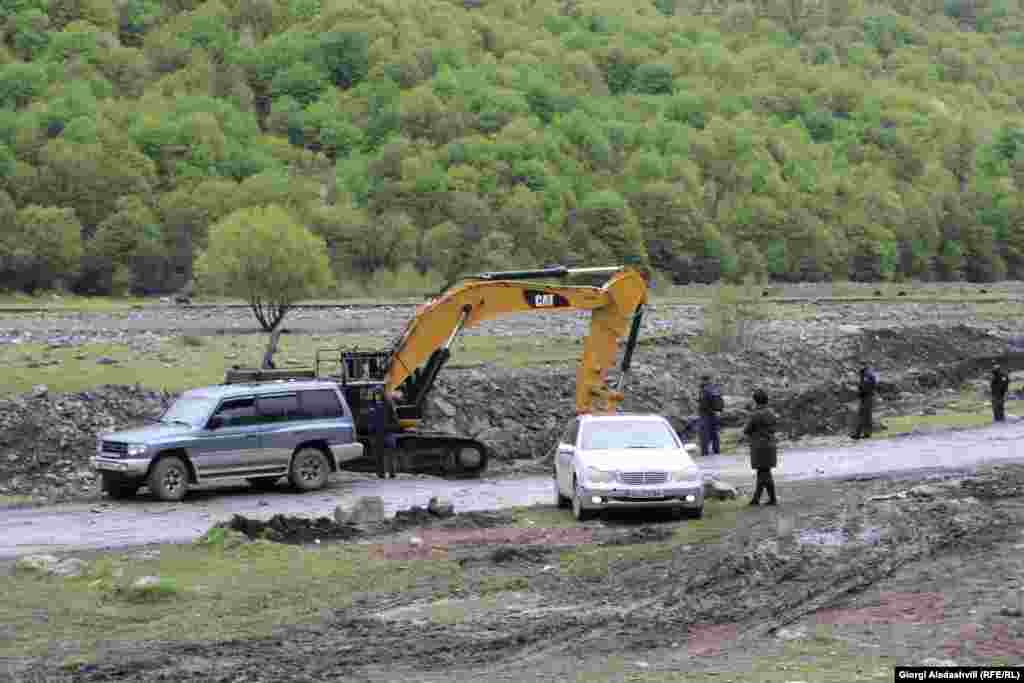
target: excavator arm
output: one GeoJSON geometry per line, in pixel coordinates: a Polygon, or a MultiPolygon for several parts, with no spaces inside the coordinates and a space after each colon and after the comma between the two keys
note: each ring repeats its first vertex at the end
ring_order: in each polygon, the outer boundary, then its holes
{"type": "MultiPolygon", "coordinates": [[[[384,378],[386,391],[402,388],[406,393],[402,404],[417,407],[416,416],[439,371],[450,355],[450,347],[459,332],[491,319],[516,313],[579,310],[592,310],[590,331],[583,344],[583,353],[577,370],[576,409],[578,414],[613,412],[624,397],[620,390],[626,375],[639,328],[642,308],[647,298],[647,276],[639,270],[625,267],[572,269],[558,267],[540,270],[488,273],[472,277],[444,291],[439,297],[420,307],[393,348],[384,378]],[[583,273],[613,273],[602,287],[545,284],[521,281],[539,278],[565,277],[583,273]],[[607,372],[615,362],[619,341],[629,329],[630,335],[618,388],[607,387],[607,372]]],[[[404,428],[414,426],[416,419],[402,419],[404,428]]]]}

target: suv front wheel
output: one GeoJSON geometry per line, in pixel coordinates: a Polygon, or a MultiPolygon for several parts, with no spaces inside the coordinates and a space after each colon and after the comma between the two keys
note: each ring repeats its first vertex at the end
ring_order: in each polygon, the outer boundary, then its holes
{"type": "Polygon", "coordinates": [[[148,484],[151,492],[158,500],[173,502],[182,500],[187,492],[189,475],[185,463],[178,457],[167,457],[160,460],[152,469],[148,479],[148,484]]]}
{"type": "Polygon", "coordinates": [[[293,486],[301,491],[309,491],[322,488],[326,485],[330,470],[328,461],[323,452],[316,448],[306,447],[301,449],[294,455],[291,466],[289,478],[293,486]]]}

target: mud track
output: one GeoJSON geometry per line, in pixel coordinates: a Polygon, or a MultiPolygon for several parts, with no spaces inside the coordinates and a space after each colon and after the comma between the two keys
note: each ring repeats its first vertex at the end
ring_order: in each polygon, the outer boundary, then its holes
{"type": "Polygon", "coordinates": [[[350,608],[327,612],[321,624],[283,630],[273,637],[260,640],[207,643],[144,643],[116,646],[101,662],[62,670],[66,680],[93,681],[461,680],[556,680],[539,675],[559,662],[580,663],[613,653],[635,656],[699,643],[710,634],[736,648],[753,647],[781,627],[837,605],[906,568],[952,554],[980,558],[988,548],[1018,538],[1024,517],[1024,467],[1012,464],[966,478],[935,478],[922,487],[912,479],[792,487],[783,508],[744,510],[716,544],[675,546],[641,560],[613,559],[603,571],[578,576],[558,571],[560,548],[534,548],[518,561],[506,551],[503,564],[495,561],[495,546],[463,549],[462,563],[467,584],[483,574],[510,573],[525,577],[525,590],[502,594],[495,604],[470,591],[445,600],[462,608],[462,617],[448,624],[431,617],[440,586],[427,583],[386,602],[369,595],[350,608]]]}

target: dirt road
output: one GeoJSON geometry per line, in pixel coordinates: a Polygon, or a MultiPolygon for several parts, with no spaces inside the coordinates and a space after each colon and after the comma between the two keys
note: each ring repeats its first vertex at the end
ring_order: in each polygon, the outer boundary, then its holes
{"type": "MultiPolygon", "coordinates": [[[[387,481],[346,475],[321,492],[304,495],[293,494],[283,487],[271,493],[251,493],[244,484],[232,489],[194,491],[182,504],[161,504],[142,496],[131,502],[80,504],[9,510],[0,518],[0,559],[32,553],[112,548],[157,543],[192,541],[214,524],[236,513],[262,519],[278,513],[309,516],[331,516],[335,506],[362,496],[382,496],[387,514],[415,505],[425,505],[432,495],[448,496],[459,511],[487,510],[551,502],[551,479],[545,476],[471,481],[449,481],[418,476],[387,481]]],[[[803,448],[784,451],[777,475],[791,481],[819,478],[862,478],[899,472],[947,469],[969,470],[980,465],[1024,460],[1024,422],[1014,422],[971,431],[945,432],[894,439],[878,439],[844,448],[803,448]]],[[[747,486],[752,476],[744,456],[714,456],[701,460],[708,476],[714,476],[739,486],[747,486]]]]}

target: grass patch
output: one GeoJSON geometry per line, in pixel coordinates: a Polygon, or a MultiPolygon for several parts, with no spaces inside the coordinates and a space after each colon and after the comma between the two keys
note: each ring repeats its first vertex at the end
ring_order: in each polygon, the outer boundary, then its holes
{"type": "MultiPolygon", "coordinates": [[[[175,391],[222,382],[226,370],[232,366],[258,367],[266,348],[267,336],[262,334],[185,336],[159,342],[142,350],[127,345],[97,343],[74,347],[51,348],[38,344],[0,345],[0,362],[6,370],[0,380],[0,393],[22,393],[39,384],[45,384],[51,392],[74,392],[105,384],[141,384],[147,387],[175,391]],[[114,364],[97,363],[102,356],[114,360],[114,364]]],[[[458,345],[450,366],[455,367],[487,363],[509,368],[552,361],[576,360],[583,350],[574,343],[539,340],[535,337],[476,337],[465,337],[458,345]]],[[[383,348],[386,340],[365,335],[283,335],[275,361],[280,368],[314,366],[317,348],[336,347],[383,348]]]]}
{"type": "Polygon", "coordinates": [[[552,505],[537,505],[525,507],[515,507],[510,509],[513,518],[512,527],[550,529],[557,528],[571,528],[579,525],[567,510],[557,508],[552,505]]]}
{"type": "Polygon", "coordinates": [[[490,595],[510,591],[524,591],[528,589],[528,581],[526,577],[522,576],[486,576],[480,582],[479,591],[481,595],[490,595]]]}
{"type": "Polygon", "coordinates": [[[934,415],[914,415],[890,417],[886,417],[882,420],[886,427],[886,434],[891,435],[911,433],[917,428],[929,428],[933,429],[952,428],[966,428],[986,426],[992,423],[992,412],[978,412],[940,412],[934,415]]]}
{"type": "Polygon", "coordinates": [[[649,561],[661,561],[670,559],[678,546],[717,542],[729,530],[735,528],[737,514],[747,506],[742,500],[735,499],[728,501],[706,501],[703,519],[688,521],[678,527],[669,541],[616,546],[582,546],[562,553],[560,560],[562,574],[581,577],[601,577],[615,571],[615,565],[649,561]]]}
{"type": "Polygon", "coordinates": [[[33,505],[39,502],[39,501],[31,496],[25,495],[0,495],[0,508],[21,507],[33,505]]]}
{"type": "MultiPolygon", "coordinates": [[[[850,681],[892,681],[893,667],[899,664],[893,658],[858,652],[844,641],[828,637],[810,639],[787,644],[779,655],[758,657],[752,664],[746,663],[720,667],[709,671],[631,672],[625,674],[624,680],[633,683],[743,683],[751,680],[766,683],[783,683],[789,681],[812,681],[816,683],[846,683],[850,681]]],[[[593,676],[586,675],[576,678],[579,683],[600,681],[600,673],[593,676]]],[[[611,663],[610,669],[620,669],[620,662],[611,663]]]]}
{"type": "Polygon", "coordinates": [[[269,635],[274,626],[316,621],[324,609],[348,607],[356,594],[367,592],[391,594],[410,589],[423,579],[447,577],[454,586],[462,574],[457,563],[442,560],[401,563],[370,559],[368,548],[340,545],[313,550],[259,541],[228,550],[208,544],[162,546],[159,559],[141,560],[118,554],[98,560],[89,576],[70,580],[21,574],[0,579],[0,611],[14,636],[0,641],[0,657],[36,655],[45,652],[53,641],[78,642],[79,655],[95,652],[100,641],[190,640],[248,638],[269,635]],[[162,580],[144,600],[126,590],[139,576],[158,576],[162,580]]]}

